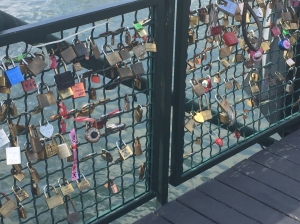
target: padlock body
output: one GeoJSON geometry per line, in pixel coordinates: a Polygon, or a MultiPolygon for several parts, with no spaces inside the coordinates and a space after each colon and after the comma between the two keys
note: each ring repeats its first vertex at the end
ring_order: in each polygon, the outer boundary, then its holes
{"type": "Polygon", "coordinates": [[[136,62],[138,63],[132,64],[130,65],[132,72],[135,76],[144,74],[145,73],[143,65],[141,62],[136,62]]]}
{"type": "Polygon", "coordinates": [[[64,203],[61,196],[58,194],[55,195],[50,198],[46,198],[46,202],[48,206],[49,209],[52,209],[60,205],[64,204],[64,203]]]}
{"type": "Polygon", "coordinates": [[[2,218],[7,218],[17,207],[17,206],[13,200],[11,199],[8,200],[8,201],[3,204],[2,205],[0,208],[0,214],[4,217],[2,218]]]}
{"type": "Polygon", "coordinates": [[[133,78],[134,76],[130,68],[128,67],[123,67],[121,68],[117,68],[118,73],[122,80],[129,78],[133,78]]]}
{"type": "Polygon", "coordinates": [[[227,32],[223,34],[222,37],[222,38],[227,46],[234,46],[238,44],[239,42],[237,36],[232,32],[227,32]]]}
{"type": "Polygon", "coordinates": [[[47,66],[47,64],[38,56],[36,56],[28,65],[27,67],[30,73],[35,76],[39,75],[47,66]]]}
{"type": "Polygon", "coordinates": [[[57,146],[58,150],[58,155],[59,159],[63,159],[68,157],[72,155],[72,153],[70,149],[69,148],[66,143],[63,143],[57,146]]]}
{"type": "Polygon", "coordinates": [[[67,184],[64,186],[60,187],[61,193],[62,191],[63,196],[65,196],[75,191],[74,190],[74,189],[72,185],[71,184],[67,184]]]}
{"type": "Polygon", "coordinates": [[[80,191],[82,191],[86,189],[90,188],[90,184],[88,180],[84,179],[86,180],[82,180],[82,181],[77,183],[77,186],[80,191]]]}
{"type": "Polygon", "coordinates": [[[6,71],[6,74],[8,79],[10,83],[10,85],[14,85],[22,82],[23,80],[24,82],[24,78],[22,74],[19,66],[12,68],[6,71]]]}

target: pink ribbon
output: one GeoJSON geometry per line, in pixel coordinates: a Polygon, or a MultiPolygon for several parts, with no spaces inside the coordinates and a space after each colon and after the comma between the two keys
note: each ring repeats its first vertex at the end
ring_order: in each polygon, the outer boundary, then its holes
{"type": "Polygon", "coordinates": [[[77,138],[75,129],[72,129],[70,132],[69,136],[72,143],[73,154],[74,162],[73,160],[72,173],[72,181],[76,181],[79,177],[78,175],[77,164],[77,152],[76,148],[77,142],[77,138]]]}

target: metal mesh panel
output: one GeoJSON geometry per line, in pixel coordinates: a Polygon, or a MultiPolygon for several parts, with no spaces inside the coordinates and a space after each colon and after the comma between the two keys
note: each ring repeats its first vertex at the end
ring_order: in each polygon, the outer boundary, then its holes
{"type": "MultiPolygon", "coordinates": [[[[78,137],[77,151],[77,163],[79,175],[83,173],[91,185],[89,189],[80,192],[75,182],[71,182],[72,161],[67,163],[65,159],[61,160],[56,156],[43,160],[36,161],[31,164],[36,168],[41,177],[39,184],[41,196],[32,196],[31,187],[32,182],[26,164],[24,145],[29,142],[29,135],[27,131],[18,137],[18,142],[21,149],[23,171],[26,176],[21,182],[17,182],[10,173],[11,166],[6,165],[5,152],[0,155],[0,176],[1,190],[11,198],[15,200],[11,187],[17,184],[29,194],[29,198],[23,201],[22,204],[27,213],[27,219],[21,219],[16,213],[5,219],[1,218],[1,223],[60,223],[65,222],[66,215],[63,206],[49,210],[46,204],[44,195],[42,190],[45,185],[54,185],[61,195],[57,181],[59,177],[66,178],[72,184],[75,191],[70,194],[76,208],[81,214],[81,222],[90,223],[98,218],[112,213],[121,209],[130,201],[137,200],[151,191],[150,187],[151,179],[150,170],[152,146],[151,141],[152,134],[153,86],[153,62],[156,53],[146,52],[144,58],[140,59],[145,69],[145,74],[141,75],[142,83],[141,89],[134,86],[134,79],[128,80],[111,90],[107,90],[108,82],[118,76],[117,69],[107,66],[102,55],[100,60],[95,60],[91,51],[90,60],[86,60],[84,56],[76,61],[82,64],[83,70],[76,73],[71,64],[67,66],[76,82],[78,82],[77,75],[86,76],[86,97],[75,99],[71,98],[63,100],[68,110],[76,109],[69,118],[64,119],[68,131],[63,135],[68,145],[70,144],[69,131],[74,127],[78,137]],[[95,103],[95,109],[89,111],[89,116],[96,119],[114,110],[122,110],[122,112],[110,118],[100,131],[102,135],[100,141],[94,144],[87,142],[84,136],[86,129],[85,123],[73,122],[74,115],[87,103],[95,103]],[[123,161],[116,161],[120,156],[115,142],[121,138],[134,151],[134,137],[139,137],[143,152],[141,156],[133,156],[123,161]],[[106,125],[123,123],[127,126],[121,131],[109,133],[106,125]],[[143,117],[140,123],[134,119],[134,112],[139,104],[143,105],[143,117]],[[113,162],[109,163],[101,158],[102,149],[106,149],[113,157],[113,162]],[[115,183],[118,189],[117,193],[113,193],[110,189],[103,186],[111,179],[115,183]],[[91,74],[99,74],[101,78],[100,84],[91,82],[91,74]],[[91,87],[97,91],[97,100],[92,100],[88,97],[91,87]],[[124,110],[124,103],[126,93],[130,100],[130,110],[124,110]],[[144,161],[146,167],[144,176],[139,180],[139,170],[144,161]],[[104,104],[96,103],[103,99],[107,99],[104,104]],[[91,152],[92,156],[86,157],[91,152]],[[135,96],[137,101],[132,100],[135,96]]],[[[76,36],[82,43],[86,43],[86,38],[90,36],[94,39],[100,50],[102,45],[111,44],[112,34],[104,35],[102,34],[113,30],[115,43],[112,47],[117,51],[117,43],[123,43],[124,45],[125,29],[118,33],[114,31],[121,27],[128,27],[132,36],[134,34],[133,21],[140,21],[147,18],[151,18],[151,22],[144,26],[148,34],[149,42],[154,34],[153,28],[156,23],[153,10],[154,6],[111,18],[105,25],[82,33],[76,36]]],[[[34,124],[38,130],[40,120],[43,124],[48,120],[54,127],[54,133],[61,133],[60,123],[63,119],[59,116],[50,120],[51,116],[59,113],[59,109],[55,106],[47,107],[39,113],[34,114],[34,109],[37,104],[36,96],[37,90],[24,93],[19,84],[12,86],[10,95],[0,95],[1,100],[13,100],[18,109],[19,114],[23,111],[31,113],[32,117],[30,124],[34,124]]],[[[59,99],[54,82],[54,70],[47,69],[35,78],[36,83],[41,82],[48,84],[59,103],[59,99]]],[[[20,54],[25,47],[25,43],[13,43],[8,46],[0,48],[3,56],[20,54]]],[[[78,27],[73,29],[63,30],[54,36],[58,39],[61,39],[95,25],[100,24],[106,21],[96,21],[92,24],[78,27]]],[[[0,125],[8,134],[8,129],[5,119],[0,125]]],[[[60,73],[64,71],[60,56],[58,60],[60,73]]],[[[7,118],[16,123],[18,119],[8,114],[7,118]]],[[[59,56],[56,44],[50,46],[59,56]]],[[[74,212],[69,201],[67,206],[70,212],[74,212]]],[[[131,53],[133,64],[137,62],[136,57],[131,53]]],[[[41,51],[34,47],[29,49],[30,52],[41,51]]],[[[5,198],[1,198],[2,206],[5,202],[5,198]]],[[[126,64],[130,67],[131,62],[127,60],[126,64]]],[[[19,124],[26,122],[23,117],[19,124]]],[[[52,197],[54,192],[49,189],[52,197]]],[[[43,86],[44,94],[47,89],[43,86]]],[[[73,40],[68,38],[69,43],[73,40]]],[[[83,181],[82,176],[79,181],[83,181]]]]}
{"type": "MultiPolygon", "coordinates": [[[[271,35],[268,22],[278,23],[277,19],[281,19],[281,11],[276,12],[275,4],[272,10],[267,6],[266,14],[270,12],[269,16],[259,18],[263,28],[263,38],[270,43],[270,50],[265,51],[262,62],[255,64],[253,68],[247,69],[244,65],[244,59],[239,62],[233,60],[236,54],[240,54],[247,59],[249,55],[246,49],[241,47],[240,43],[232,48],[229,57],[219,58],[219,47],[216,42],[217,38],[208,34],[211,28],[200,20],[199,25],[190,23],[189,28],[195,30],[195,43],[188,43],[186,63],[182,61],[185,54],[175,60],[175,99],[182,99],[174,102],[174,110],[185,111],[184,124],[188,123],[189,119],[193,120],[191,113],[199,113],[198,98],[202,103],[202,110],[208,110],[204,95],[198,97],[193,90],[190,83],[191,78],[202,81],[211,76],[212,89],[206,92],[209,105],[212,111],[212,118],[202,123],[196,122],[196,127],[191,132],[184,128],[184,133],[177,129],[182,126],[176,123],[183,117],[181,112],[174,112],[172,154],[171,183],[177,185],[200,172],[216,164],[216,160],[220,161],[224,160],[223,154],[234,155],[233,149],[237,152],[243,149],[243,143],[271,129],[280,123],[297,116],[298,105],[293,106],[298,99],[299,92],[298,88],[297,65],[289,67],[286,62],[287,58],[283,57],[283,51],[278,49],[278,38],[271,35]],[[215,98],[217,93],[228,101],[234,111],[236,122],[231,126],[227,123],[221,122],[220,115],[222,110],[215,98]],[[258,74],[258,79],[255,83],[259,89],[259,94],[251,94],[249,78],[258,74]],[[287,81],[293,79],[294,93],[292,94],[285,91],[287,81]],[[274,72],[280,72],[286,80],[280,82],[274,72]],[[230,64],[229,68],[223,67],[221,60],[226,59],[230,64]],[[270,73],[275,80],[275,84],[271,86],[268,77],[270,73]],[[233,87],[226,89],[224,82],[227,78],[233,87]],[[215,141],[219,136],[224,144],[221,148],[215,141]],[[185,83],[182,83],[184,74],[181,73],[186,67],[186,74],[185,83]],[[234,78],[240,85],[242,89],[238,89],[234,82],[234,78]],[[180,92],[185,87],[185,100],[180,92]],[[256,100],[252,107],[248,100],[252,99],[256,100]],[[216,76],[220,76],[220,83],[215,82],[216,76]],[[202,53],[206,54],[206,59],[201,57],[202,53]],[[207,38],[209,38],[214,42],[210,43],[207,38]],[[178,167],[181,162],[183,167],[178,167]],[[183,141],[180,139],[183,133],[183,141]],[[203,60],[198,63],[199,58],[203,60]]],[[[196,12],[206,8],[210,11],[210,5],[216,3],[212,1],[191,1],[190,16],[197,16],[196,12]]],[[[240,41],[242,34],[241,23],[228,16],[228,32],[238,28],[237,36],[240,41]]],[[[257,34],[257,26],[252,18],[247,24],[247,31],[253,30],[257,34]]],[[[218,11],[218,25],[224,25],[224,13],[218,11]]],[[[292,47],[291,53],[294,53],[293,61],[297,60],[297,41],[292,47]]],[[[183,36],[176,42],[176,47],[185,44],[183,36]]],[[[225,42],[219,34],[220,48],[225,48],[225,42]]],[[[186,9],[177,12],[186,18],[188,16],[186,9]]],[[[257,2],[251,2],[253,8],[257,8],[257,2]]],[[[179,4],[185,4],[179,0],[179,4]]]]}

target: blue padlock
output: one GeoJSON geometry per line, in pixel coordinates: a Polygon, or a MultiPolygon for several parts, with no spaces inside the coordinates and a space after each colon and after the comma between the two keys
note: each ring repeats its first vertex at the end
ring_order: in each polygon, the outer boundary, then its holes
{"type": "Polygon", "coordinates": [[[219,1],[223,3],[223,5],[219,5],[219,3],[217,6],[219,10],[230,16],[234,16],[236,11],[237,5],[236,3],[229,0],[221,0],[219,1]]]}
{"type": "Polygon", "coordinates": [[[280,50],[287,50],[289,49],[291,45],[288,39],[286,38],[282,38],[281,40],[280,36],[278,36],[280,40],[279,39],[278,46],[280,50]]]}
{"type": "Polygon", "coordinates": [[[5,65],[4,61],[8,59],[5,56],[2,60],[2,64],[5,71],[5,73],[10,83],[10,85],[14,85],[23,81],[24,81],[24,78],[21,71],[19,66],[15,66],[15,65],[12,59],[10,58],[8,58],[11,62],[13,66],[13,68],[9,69],[8,70],[6,66],[5,65]]]}

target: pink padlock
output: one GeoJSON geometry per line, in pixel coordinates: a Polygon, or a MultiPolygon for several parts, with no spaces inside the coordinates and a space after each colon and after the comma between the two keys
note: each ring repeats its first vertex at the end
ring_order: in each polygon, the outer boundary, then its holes
{"type": "Polygon", "coordinates": [[[57,63],[55,55],[50,55],[51,62],[50,67],[52,69],[56,69],[57,67],[57,63]]]}
{"type": "Polygon", "coordinates": [[[214,131],[210,131],[207,133],[209,133],[214,141],[218,146],[223,147],[224,145],[222,138],[220,138],[214,131]]]}
{"type": "Polygon", "coordinates": [[[253,63],[259,63],[262,59],[263,54],[263,50],[262,48],[258,48],[260,49],[256,52],[250,50],[250,58],[253,63]]]}

